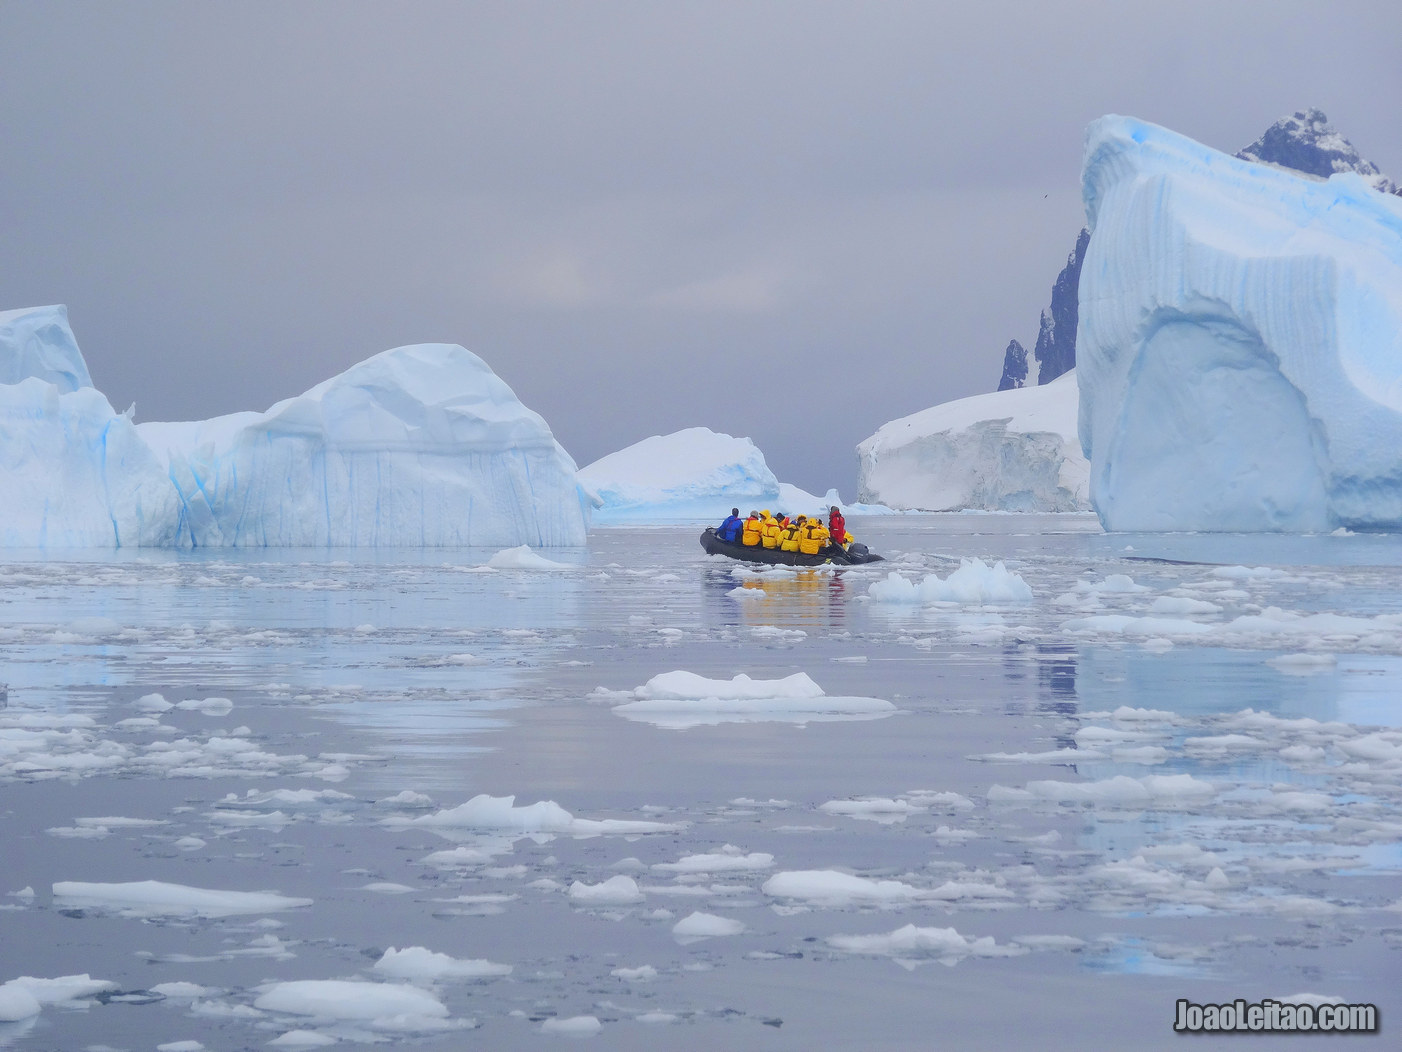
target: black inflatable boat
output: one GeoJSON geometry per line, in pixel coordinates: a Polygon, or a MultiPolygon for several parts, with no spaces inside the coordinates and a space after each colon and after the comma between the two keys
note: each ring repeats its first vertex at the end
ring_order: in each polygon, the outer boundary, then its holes
{"type": "Polygon", "coordinates": [[[882,556],[870,553],[864,544],[853,542],[845,550],[838,546],[829,544],[816,554],[745,545],[720,539],[713,528],[707,528],[700,538],[701,545],[708,555],[722,555],[746,562],[798,566],[841,565],[855,565],[880,561],[884,561],[882,556]]]}

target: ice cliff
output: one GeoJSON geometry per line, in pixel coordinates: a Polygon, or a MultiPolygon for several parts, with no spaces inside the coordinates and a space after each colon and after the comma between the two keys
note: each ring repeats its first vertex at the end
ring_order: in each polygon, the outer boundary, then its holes
{"type": "Polygon", "coordinates": [[[0,526],[0,545],[11,547],[230,546],[320,546],[577,545],[585,542],[589,499],[577,483],[575,466],[540,416],[526,408],[480,358],[455,345],[422,345],[386,351],[262,413],[247,412],[200,422],[134,424],[93,388],[62,306],[0,313],[0,489],[8,505],[0,526]]]}
{"type": "Polygon", "coordinates": [[[1086,136],[1082,189],[1092,235],[1081,277],[1077,370],[1081,389],[1079,433],[1092,465],[1089,494],[1106,529],[1116,530],[1313,531],[1338,527],[1402,527],[1402,203],[1352,171],[1320,181],[1228,156],[1149,123],[1111,115],[1091,124],[1086,136]]]}
{"type": "Polygon", "coordinates": [[[6,506],[0,520],[0,546],[66,548],[174,544],[179,503],[162,467],[126,415],[119,415],[91,382],[62,305],[0,312],[0,489],[6,506]]]}
{"type": "Polygon", "coordinates": [[[777,508],[781,499],[780,484],[766,463],[763,454],[750,439],[716,432],[697,426],[663,436],[653,436],[597,460],[580,470],[578,479],[604,502],[594,515],[598,522],[652,521],[661,518],[682,518],[708,521],[722,517],[734,506],[740,506],[742,516],[752,509],[777,508]]]}
{"type": "Polygon", "coordinates": [[[1074,371],[1047,385],[1011,389],[952,401],[888,423],[858,445],[859,471],[858,500],[896,508],[937,511],[967,508],[1006,511],[1088,511],[1087,486],[1089,467],[1080,450],[1076,430],[1078,395],[1074,371]]]}

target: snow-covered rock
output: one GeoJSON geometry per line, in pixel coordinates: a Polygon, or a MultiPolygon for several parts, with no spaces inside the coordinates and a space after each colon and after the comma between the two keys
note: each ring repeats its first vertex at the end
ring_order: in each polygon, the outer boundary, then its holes
{"type": "Polygon", "coordinates": [[[174,544],[179,505],[161,464],[141,439],[128,416],[117,414],[104,396],[93,387],[62,305],[0,313],[0,489],[6,509],[0,520],[0,546],[63,548],[174,544]]]}
{"type": "Polygon", "coordinates": [[[859,465],[858,500],[895,508],[941,511],[969,508],[1000,511],[1063,512],[1088,510],[1088,464],[1081,452],[1076,430],[1078,392],[1074,371],[1044,386],[1017,388],[952,401],[888,423],[857,446],[859,465]]]}
{"type": "Polygon", "coordinates": [[[589,503],[576,482],[574,462],[555,440],[543,418],[525,407],[480,358],[457,345],[423,344],[388,350],[262,413],[240,413],[201,422],[141,424],[139,432],[165,459],[183,505],[181,535],[198,546],[326,546],[577,545],[585,542],[589,503]]]}
{"type": "Polygon", "coordinates": [[[1107,530],[1314,531],[1343,526],[1394,527],[1402,523],[1402,203],[1350,171],[1322,182],[1228,156],[1147,122],[1110,115],[1087,129],[1082,191],[1092,235],[1081,279],[1078,363],[1081,443],[1093,461],[1089,494],[1107,530]]]}
{"type": "Polygon", "coordinates": [[[702,427],[694,427],[663,436],[653,436],[597,460],[579,471],[579,480],[604,502],[594,515],[598,522],[654,521],[659,518],[692,518],[707,521],[724,517],[732,506],[739,506],[743,516],[750,509],[778,507],[781,486],[759,450],[749,438],[735,437],[702,427]]]}

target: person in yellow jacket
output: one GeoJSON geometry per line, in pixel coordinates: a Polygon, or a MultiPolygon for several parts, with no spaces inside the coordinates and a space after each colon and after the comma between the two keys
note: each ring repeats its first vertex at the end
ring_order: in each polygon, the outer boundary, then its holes
{"type": "Polygon", "coordinates": [[[804,554],[815,555],[821,551],[828,539],[829,533],[818,518],[807,520],[805,530],[799,541],[799,551],[804,554]]]}
{"type": "Polygon", "coordinates": [[[778,519],[767,509],[762,512],[763,517],[761,531],[761,545],[767,549],[773,549],[778,546],[780,537],[781,529],[778,519]]]}
{"type": "Polygon", "coordinates": [[[806,525],[805,516],[800,515],[794,522],[784,528],[780,538],[780,548],[784,551],[799,551],[799,539],[806,525]]]}
{"type": "Polygon", "coordinates": [[[759,546],[761,542],[762,522],[758,512],[752,510],[744,522],[742,529],[741,541],[744,546],[759,546]]]}

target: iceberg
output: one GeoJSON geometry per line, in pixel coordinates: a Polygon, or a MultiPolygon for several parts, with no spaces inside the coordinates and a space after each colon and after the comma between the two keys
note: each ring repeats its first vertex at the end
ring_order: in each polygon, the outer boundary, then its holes
{"type": "Polygon", "coordinates": [[[574,463],[539,415],[526,408],[480,358],[456,345],[426,344],[388,350],[262,413],[244,412],[198,422],[133,424],[131,411],[118,415],[92,382],[62,305],[0,312],[0,490],[8,500],[0,547],[240,546],[563,546],[584,544],[593,497],[579,486],[574,463]]]}
{"type": "Polygon", "coordinates": [[[92,383],[62,305],[0,312],[0,479],[7,511],[0,523],[0,546],[64,548],[173,544],[176,540],[179,505],[162,465],[143,442],[128,415],[118,414],[92,383]]]}
{"type": "Polygon", "coordinates": [[[1092,236],[1081,276],[1077,371],[1080,386],[1079,435],[1092,465],[1089,496],[1106,530],[1305,531],[1402,527],[1402,203],[1350,171],[1321,181],[1228,156],[1151,123],[1107,115],[1087,130],[1081,188],[1092,236]]]}
{"type": "Polygon", "coordinates": [[[1043,386],[1015,388],[951,401],[887,423],[858,445],[859,473],[858,500],[905,510],[944,511],[963,509],[1026,512],[1070,512],[1090,510],[1088,487],[1090,466],[1081,451],[1077,428],[1079,394],[1074,370],[1043,386]]]}
{"type": "Polygon", "coordinates": [[[196,546],[376,546],[531,545],[542,547],[584,544],[590,503],[576,481],[576,466],[539,415],[526,408],[482,359],[457,345],[423,344],[387,350],[262,413],[240,413],[194,423],[138,424],[140,434],[165,460],[181,503],[181,537],[196,546]]]}
{"type": "Polygon", "coordinates": [[[603,501],[593,517],[601,523],[654,521],[660,518],[708,520],[723,518],[732,506],[740,506],[742,516],[751,508],[777,507],[781,499],[780,484],[752,439],[714,432],[704,427],[695,427],[662,436],[653,436],[597,460],[579,471],[579,480],[603,501]]]}

